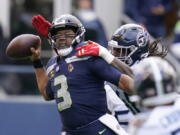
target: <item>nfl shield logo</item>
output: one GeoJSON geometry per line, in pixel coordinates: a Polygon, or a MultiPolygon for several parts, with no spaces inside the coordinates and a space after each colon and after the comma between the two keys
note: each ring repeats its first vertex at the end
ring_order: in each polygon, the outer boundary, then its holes
{"type": "Polygon", "coordinates": [[[74,68],[72,64],[69,64],[68,67],[68,71],[71,72],[72,72],[72,71],[74,68]]]}

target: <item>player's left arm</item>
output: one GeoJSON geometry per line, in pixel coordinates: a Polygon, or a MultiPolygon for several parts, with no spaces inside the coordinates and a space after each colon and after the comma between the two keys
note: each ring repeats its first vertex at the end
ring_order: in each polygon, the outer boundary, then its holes
{"type": "Polygon", "coordinates": [[[40,48],[36,49],[35,48],[31,48],[32,56],[30,58],[33,63],[34,67],[35,67],[35,71],[36,79],[39,91],[46,101],[47,100],[51,100],[53,99],[49,97],[47,91],[47,89],[49,85],[49,78],[44,67],[43,66],[40,61],[40,52],[41,54],[40,48]]]}
{"type": "Polygon", "coordinates": [[[133,72],[129,66],[117,58],[115,56],[114,58],[110,64],[117,69],[123,73],[126,74],[131,77],[135,77],[134,76],[133,72]]]}
{"type": "Polygon", "coordinates": [[[129,76],[118,71],[118,70],[111,66],[106,62],[103,59],[99,58],[92,58],[91,62],[90,60],[90,65],[92,66],[89,66],[91,71],[92,71],[92,73],[99,77],[101,79],[109,82],[117,86],[122,90],[127,93],[131,94],[135,93],[134,92],[133,88],[134,82],[133,78],[132,78],[129,76]]]}
{"type": "Polygon", "coordinates": [[[133,78],[132,78],[129,76],[125,74],[121,74],[118,85],[120,86],[118,87],[124,90],[124,92],[131,94],[135,93],[134,92],[134,82],[133,78]]]}
{"type": "Polygon", "coordinates": [[[112,55],[107,49],[100,45],[92,41],[88,41],[88,44],[77,48],[76,56],[99,56],[105,60],[108,64],[110,64],[121,72],[130,76],[131,77],[133,77],[133,72],[129,66],[123,62],[112,55]]]}

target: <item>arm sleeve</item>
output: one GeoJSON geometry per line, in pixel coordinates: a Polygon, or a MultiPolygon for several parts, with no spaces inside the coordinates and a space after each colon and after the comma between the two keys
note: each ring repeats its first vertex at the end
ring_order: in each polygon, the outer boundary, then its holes
{"type": "Polygon", "coordinates": [[[54,99],[54,94],[51,88],[51,75],[50,74],[52,73],[49,73],[53,70],[56,59],[54,56],[53,58],[51,58],[48,62],[46,66],[46,72],[49,78],[48,85],[47,83],[46,90],[46,94],[50,100],[54,99]]]}
{"type": "Polygon", "coordinates": [[[51,82],[49,80],[48,83],[46,87],[46,94],[50,100],[54,99],[54,94],[51,88],[51,82]]]}
{"type": "Polygon", "coordinates": [[[99,58],[95,58],[92,62],[90,67],[91,67],[92,72],[98,77],[103,80],[106,81],[110,82],[116,85],[117,87],[118,85],[121,74],[120,72],[103,60],[104,59],[99,58]]]}

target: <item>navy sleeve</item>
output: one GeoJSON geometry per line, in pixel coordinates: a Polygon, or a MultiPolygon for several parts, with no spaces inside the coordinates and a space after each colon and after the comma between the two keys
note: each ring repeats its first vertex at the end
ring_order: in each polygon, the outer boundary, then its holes
{"type": "Polygon", "coordinates": [[[51,88],[51,82],[49,80],[48,83],[46,87],[46,95],[47,95],[49,99],[54,99],[54,94],[51,88]]]}
{"type": "Polygon", "coordinates": [[[54,99],[54,94],[51,88],[51,71],[55,70],[54,69],[54,66],[52,66],[56,64],[57,57],[56,59],[56,57],[52,57],[48,62],[46,66],[46,72],[50,80],[49,80],[47,85],[46,88],[46,95],[47,95],[49,99],[54,99]]]}
{"type": "Polygon", "coordinates": [[[97,57],[96,59],[95,57],[90,66],[90,67],[92,71],[96,76],[105,81],[111,82],[112,83],[118,86],[119,81],[121,74],[120,72],[106,62],[102,59],[97,57]]]}

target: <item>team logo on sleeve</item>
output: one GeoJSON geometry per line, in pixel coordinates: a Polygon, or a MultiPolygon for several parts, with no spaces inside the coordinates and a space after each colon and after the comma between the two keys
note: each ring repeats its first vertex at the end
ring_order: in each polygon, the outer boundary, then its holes
{"type": "Polygon", "coordinates": [[[72,71],[74,68],[72,64],[69,64],[68,67],[68,71],[71,72],[72,72],[72,71]]]}

